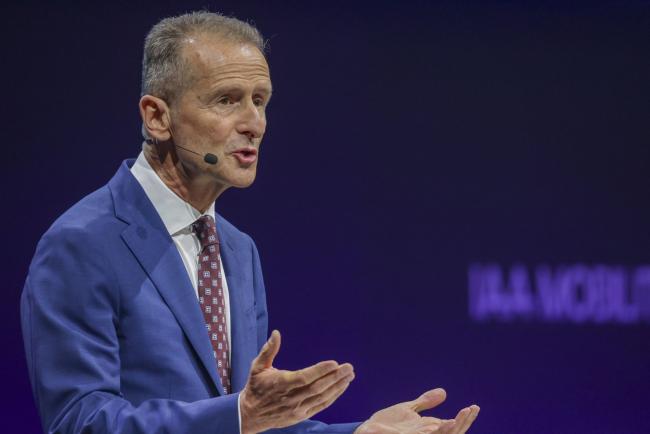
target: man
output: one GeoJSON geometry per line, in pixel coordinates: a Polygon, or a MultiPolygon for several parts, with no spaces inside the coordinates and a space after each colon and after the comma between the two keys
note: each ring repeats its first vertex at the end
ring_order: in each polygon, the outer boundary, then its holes
{"type": "Polygon", "coordinates": [[[265,111],[273,92],[260,34],[248,24],[216,14],[202,12],[166,19],[155,25],[145,40],[141,110],[145,142],[137,160],[126,160],[106,186],[86,197],[61,216],[41,239],[29,270],[21,302],[22,323],[32,388],[45,430],[54,433],[257,433],[276,428],[287,433],[465,433],[478,413],[477,405],[462,409],[454,420],[420,417],[417,412],[437,405],[445,399],[442,389],[431,390],[415,400],[384,409],[362,424],[327,425],[307,419],[333,403],[344,392],[354,377],[353,366],[328,360],[295,372],[278,370],[271,365],[280,347],[280,334],[275,330],[268,340],[265,291],[255,243],[214,211],[215,200],[229,187],[247,187],[254,181],[260,146],[266,127],[265,111]]]}

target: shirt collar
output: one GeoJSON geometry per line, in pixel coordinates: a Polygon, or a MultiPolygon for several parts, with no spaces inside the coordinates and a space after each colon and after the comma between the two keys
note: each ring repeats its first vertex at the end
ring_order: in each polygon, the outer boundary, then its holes
{"type": "Polygon", "coordinates": [[[204,213],[202,213],[186,202],[170,189],[160,178],[146,159],[143,152],[140,153],[131,169],[132,174],[140,184],[161,218],[168,232],[172,236],[184,230],[191,230],[190,225],[203,215],[210,215],[214,220],[214,201],[204,213]]]}

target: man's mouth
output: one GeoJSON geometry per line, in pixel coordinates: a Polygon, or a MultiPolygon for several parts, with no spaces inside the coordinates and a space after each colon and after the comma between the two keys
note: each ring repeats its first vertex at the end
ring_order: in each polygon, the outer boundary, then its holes
{"type": "Polygon", "coordinates": [[[257,160],[257,156],[258,152],[256,148],[252,147],[242,147],[232,152],[232,155],[236,157],[241,164],[245,165],[249,165],[253,163],[257,160]]]}

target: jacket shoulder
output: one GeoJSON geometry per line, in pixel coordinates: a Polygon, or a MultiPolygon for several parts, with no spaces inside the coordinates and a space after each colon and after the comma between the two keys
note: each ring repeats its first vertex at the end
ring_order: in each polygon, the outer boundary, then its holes
{"type": "Polygon", "coordinates": [[[56,244],[64,241],[69,242],[73,241],[85,243],[90,248],[98,248],[114,233],[121,233],[126,224],[115,216],[113,200],[110,190],[107,186],[103,186],[80,200],[59,216],[45,232],[38,243],[37,252],[45,245],[52,243],[56,244]]]}

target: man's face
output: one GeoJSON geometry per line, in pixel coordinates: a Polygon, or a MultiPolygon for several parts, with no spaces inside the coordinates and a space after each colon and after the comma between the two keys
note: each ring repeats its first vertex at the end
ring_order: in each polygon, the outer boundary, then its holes
{"type": "Polygon", "coordinates": [[[265,110],[271,95],[271,83],[268,65],[262,53],[252,45],[227,42],[208,36],[199,36],[185,43],[184,54],[189,68],[190,84],[171,104],[171,132],[174,143],[202,154],[211,153],[218,157],[217,165],[207,165],[200,156],[177,150],[179,158],[190,176],[207,176],[223,186],[248,187],[255,179],[259,148],[266,128],[265,110]]]}

